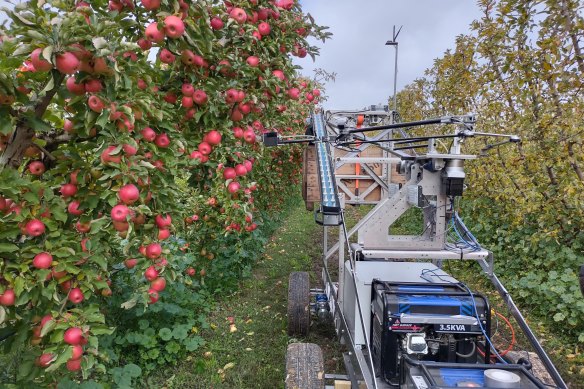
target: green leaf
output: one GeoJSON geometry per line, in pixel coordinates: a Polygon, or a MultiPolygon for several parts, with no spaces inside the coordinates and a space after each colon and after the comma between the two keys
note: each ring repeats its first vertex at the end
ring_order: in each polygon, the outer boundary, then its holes
{"type": "Polygon", "coordinates": [[[38,119],[39,118],[29,116],[28,118],[27,116],[27,122],[30,127],[34,130],[38,132],[50,132],[53,128],[42,120],[38,119]]]}
{"type": "Polygon", "coordinates": [[[51,210],[54,219],[60,222],[65,223],[67,220],[67,215],[62,208],[58,207],[53,207],[51,210]]]}
{"type": "Polygon", "coordinates": [[[49,372],[57,370],[60,366],[64,364],[67,360],[71,358],[72,354],[72,349],[71,347],[67,347],[64,352],[60,354],[54,362],[52,362],[50,366],[46,368],[45,372],[49,372]]]}
{"type": "Polygon", "coordinates": [[[173,335],[173,332],[168,328],[163,328],[159,330],[159,335],[162,340],[167,341],[171,340],[173,335]]]}
{"type": "Polygon", "coordinates": [[[43,337],[50,332],[56,327],[57,323],[55,320],[51,319],[49,321],[45,323],[45,324],[42,328],[40,336],[43,337]]]}
{"type": "Polygon", "coordinates": [[[10,243],[0,243],[0,253],[15,253],[19,250],[17,245],[10,243]]]}
{"type": "Polygon", "coordinates": [[[135,378],[140,377],[142,373],[142,371],[140,367],[134,364],[126,364],[123,369],[125,373],[127,373],[130,377],[135,378]]]}

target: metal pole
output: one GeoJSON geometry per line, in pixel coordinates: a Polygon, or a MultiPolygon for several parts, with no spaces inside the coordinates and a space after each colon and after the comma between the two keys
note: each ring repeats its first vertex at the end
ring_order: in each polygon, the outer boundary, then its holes
{"type": "MultiPolygon", "coordinates": [[[[398,64],[398,42],[395,42],[395,55],[394,76],[394,112],[397,112],[397,94],[396,96],[397,84],[398,64]]],[[[395,25],[394,27],[394,36],[395,34],[395,25]]]]}

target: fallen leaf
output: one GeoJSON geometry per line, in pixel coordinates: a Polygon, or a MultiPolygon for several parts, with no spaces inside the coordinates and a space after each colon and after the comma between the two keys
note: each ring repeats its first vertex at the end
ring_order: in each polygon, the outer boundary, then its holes
{"type": "Polygon", "coordinates": [[[235,364],[234,362],[229,362],[231,363],[227,363],[223,368],[223,370],[227,370],[232,368],[236,365],[235,364]]]}

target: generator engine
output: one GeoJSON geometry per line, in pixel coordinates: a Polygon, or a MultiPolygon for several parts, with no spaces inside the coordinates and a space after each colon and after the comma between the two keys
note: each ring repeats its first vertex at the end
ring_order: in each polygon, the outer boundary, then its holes
{"type": "Polygon", "coordinates": [[[379,373],[384,381],[394,386],[402,385],[405,374],[404,355],[413,360],[455,363],[481,363],[490,359],[489,348],[485,348],[485,355],[480,355],[478,351],[479,344],[484,347],[484,331],[490,338],[490,310],[488,300],[480,294],[471,294],[462,283],[398,283],[378,280],[374,279],[372,283],[372,316],[371,324],[372,354],[375,371],[379,373]]]}

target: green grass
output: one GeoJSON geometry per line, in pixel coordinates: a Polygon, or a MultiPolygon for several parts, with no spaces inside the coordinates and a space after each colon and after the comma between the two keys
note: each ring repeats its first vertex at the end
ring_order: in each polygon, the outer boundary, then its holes
{"type": "MultiPolygon", "coordinates": [[[[286,333],[287,287],[289,273],[293,271],[312,271],[315,262],[320,261],[322,228],[315,223],[312,213],[305,210],[302,202],[298,199],[294,203],[281,227],[276,231],[267,245],[264,254],[255,267],[253,276],[249,279],[242,281],[238,292],[223,297],[211,311],[209,320],[210,328],[201,332],[207,344],[179,365],[165,369],[148,379],[150,387],[183,388],[276,388],[284,387],[285,369],[285,356],[287,344],[292,341],[286,333]],[[231,333],[228,317],[234,317],[237,331],[231,333]]],[[[321,343],[324,349],[327,371],[339,371],[341,360],[333,335],[332,326],[316,325],[311,335],[303,341],[321,343]]],[[[311,286],[319,284],[315,272],[311,272],[311,286]]]]}

